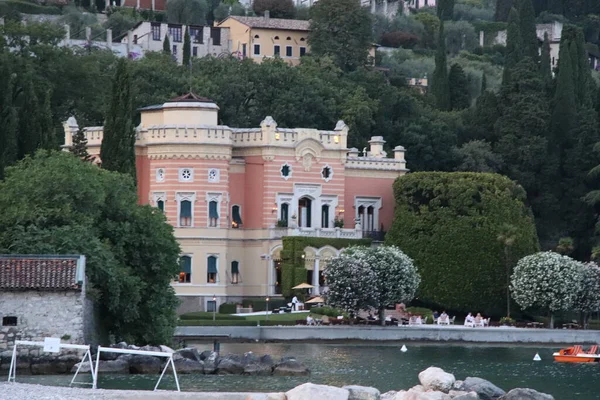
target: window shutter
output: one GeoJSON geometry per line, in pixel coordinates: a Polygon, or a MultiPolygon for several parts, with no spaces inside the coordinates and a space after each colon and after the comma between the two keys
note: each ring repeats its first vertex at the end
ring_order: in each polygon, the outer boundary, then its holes
{"type": "Polygon", "coordinates": [[[217,209],[217,202],[215,201],[211,201],[209,204],[209,218],[211,218],[218,219],[219,217],[217,209]]]}
{"type": "Polygon", "coordinates": [[[191,218],[192,214],[192,211],[191,202],[187,200],[185,200],[181,202],[180,207],[181,208],[180,213],[180,217],[185,218],[191,218]]]}
{"type": "Polygon", "coordinates": [[[283,203],[281,206],[281,215],[280,219],[286,221],[288,221],[288,215],[289,207],[287,203],[283,203]]]}
{"type": "Polygon", "coordinates": [[[181,272],[187,273],[191,273],[191,258],[188,256],[182,256],[180,259],[180,266],[181,272]]]}
{"type": "Polygon", "coordinates": [[[207,272],[210,273],[217,273],[217,261],[216,257],[212,256],[211,256],[209,257],[208,258],[208,263],[207,272]]]}
{"type": "Polygon", "coordinates": [[[237,261],[233,261],[231,264],[231,271],[232,275],[235,274],[239,274],[239,262],[237,261]]]}
{"type": "Polygon", "coordinates": [[[240,209],[239,206],[233,206],[232,209],[232,214],[233,222],[234,222],[239,225],[242,225],[242,221],[240,213],[240,209]]]}

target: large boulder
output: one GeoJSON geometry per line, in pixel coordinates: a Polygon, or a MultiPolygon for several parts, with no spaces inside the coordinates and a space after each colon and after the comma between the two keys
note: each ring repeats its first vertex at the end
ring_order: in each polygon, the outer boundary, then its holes
{"type": "Polygon", "coordinates": [[[181,358],[187,359],[198,362],[202,361],[201,355],[200,354],[197,349],[193,347],[188,347],[190,348],[186,348],[180,349],[175,352],[173,357],[176,359],[180,357],[177,356],[181,356],[181,358]]]}
{"type": "Polygon", "coordinates": [[[497,399],[501,397],[507,393],[500,388],[488,381],[484,379],[476,377],[467,377],[463,382],[461,386],[458,390],[470,392],[473,391],[477,393],[481,400],[492,400],[497,399]]]}
{"type": "Polygon", "coordinates": [[[73,364],[67,365],[67,363],[47,358],[40,358],[38,359],[32,359],[31,364],[31,373],[34,375],[54,375],[63,374],[67,372],[71,369],[73,364]]]}
{"type": "Polygon", "coordinates": [[[324,385],[319,385],[310,383],[306,383],[292,389],[286,393],[287,400],[315,400],[319,399],[336,400],[349,400],[349,391],[341,388],[324,385]]]}
{"type": "MultiPolygon", "coordinates": [[[[120,358],[116,360],[100,361],[98,364],[98,373],[130,374],[129,367],[129,361],[125,358],[120,358]]],[[[80,373],[90,373],[90,365],[87,361],[81,366],[80,373]]],[[[71,372],[74,373],[79,365],[79,363],[72,367],[71,372]]],[[[95,368],[95,362],[94,365],[95,368]]]]}
{"type": "Polygon", "coordinates": [[[554,400],[554,397],[550,395],[538,392],[533,389],[521,388],[517,388],[511,390],[499,399],[501,400],[554,400]]]}
{"type": "Polygon", "coordinates": [[[380,392],[377,388],[354,385],[346,386],[342,388],[348,390],[349,394],[348,400],[380,400],[380,392]]]}
{"type": "Polygon", "coordinates": [[[161,348],[157,346],[154,346],[146,345],[139,348],[141,349],[139,350],[144,351],[161,352],[162,352],[161,348]]]}
{"type": "Polygon", "coordinates": [[[430,367],[420,373],[419,373],[418,377],[421,384],[426,390],[439,391],[447,393],[452,389],[454,384],[456,380],[453,374],[447,373],[440,368],[434,367],[430,367]]]}
{"type": "Polygon", "coordinates": [[[129,367],[130,373],[135,374],[159,374],[161,371],[161,361],[157,357],[142,355],[135,355],[130,358],[129,367]]]}
{"type": "Polygon", "coordinates": [[[174,360],[174,362],[177,373],[184,374],[204,374],[204,363],[201,361],[196,361],[184,358],[180,358],[182,359],[174,360]]]}
{"type": "Polygon", "coordinates": [[[399,392],[395,391],[392,390],[382,394],[381,393],[380,400],[393,400],[399,392]]]}
{"type": "Polygon", "coordinates": [[[307,375],[310,373],[309,369],[297,360],[293,358],[285,357],[277,364],[273,370],[273,375],[284,376],[294,376],[307,375]]]}
{"type": "Polygon", "coordinates": [[[397,393],[393,400],[451,400],[451,397],[447,394],[443,392],[437,391],[423,391],[412,389],[405,392],[403,391],[397,393]]]}
{"type": "Polygon", "coordinates": [[[173,349],[169,347],[164,345],[160,345],[159,347],[161,352],[168,353],[174,353],[174,351],[173,349]]]}
{"type": "Polygon", "coordinates": [[[475,392],[454,391],[450,391],[449,393],[450,397],[454,400],[478,400],[480,399],[477,393],[475,392]]]}
{"type": "Polygon", "coordinates": [[[230,354],[221,358],[217,364],[216,373],[224,375],[233,374],[243,374],[244,370],[243,357],[237,356],[239,355],[230,354]]]}
{"type": "Polygon", "coordinates": [[[204,352],[201,354],[201,358],[204,363],[204,373],[207,374],[214,374],[220,361],[219,354],[215,352],[204,352]]]}

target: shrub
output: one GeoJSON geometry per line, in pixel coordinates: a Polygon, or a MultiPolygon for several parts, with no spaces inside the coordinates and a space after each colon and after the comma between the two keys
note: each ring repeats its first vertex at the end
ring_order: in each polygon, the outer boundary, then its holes
{"type": "Polygon", "coordinates": [[[234,303],[224,303],[219,306],[219,313],[222,314],[232,314],[236,313],[236,304],[234,303]]]}
{"type": "Polygon", "coordinates": [[[345,315],[343,311],[336,308],[325,306],[321,306],[323,307],[319,307],[311,308],[310,312],[315,314],[322,315],[326,315],[330,317],[334,317],[334,318],[341,315],[345,315]]]}
{"type": "MultiPolygon", "coordinates": [[[[190,313],[186,313],[179,316],[180,320],[213,320],[213,312],[192,312],[190,313]]],[[[236,316],[227,314],[223,315],[218,313],[214,315],[215,319],[222,320],[245,320],[245,318],[241,316],[236,316]]]]}
{"type": "MultiPolygon", "coordinates": [[[[178,324],[180,326],[258,326],[256,325],[265,326],[291,326],[296,325],[296,321],[267,321],[263,320],[259,321],[237,320],[180,320],[178,324]]],[[[299,318],[300,321],[303,318],[299,318]]]]}
{"type": "MultiPolygon", "coordinates": [[[[262,299],[243,299],[242,302],[243,306],[246,307],[252,305],[252,307],[255,312],[262,311],[266,311],[266,300],[262,299]]],[[[288,301],[284,299],[278,298],[276,299],[270,299],[269,304],[269,310],[273,310],[273,309],[287,306],[288,301]]]]}
{"type": "Polygon", "coordinates": [[[255,0],[252,4],[253,10],[258,16],[263,16],[264,12],[268,10],[271,18],[293,18],[295,13],[294,1],[290,0],[255,0]]]}
{"type": "Polygon", "coordinates": [[[396,32],[384,33],[381,38],[381,45],[388,47],[392,47],[396,48],[400,47],[404,48],[411,49],[416,46],[419,42],[419,37],[415,35],[403,32],[396,32]]]}
{"type": "Polygon", "coordinates": [[[507,178],[496,174],[477,173],[416,172],[399,178],[393,185],[396,202],[394,221],[386,237],[386,243],[398,245],[418,265],[422,280],[418,293],[418,299],[424,303],[459,311],[480,310],[483,314],[499,316],[504,314],[506,299],[506,269],[504,261],[504,247],[497,239],[503,224],[512,224],[516,229],[515,240],[510,249],[510,265],[514,264],[519,258],[537,251],[538,245],[535,227],[530,211],[524,204],[526,193],[519,185],[507,178]]]}
{"type": "Polygon", "coordinates": [[[62,13],[60,8],[53,6],[44,6],[29,2],[24,1],[12,0],[8,0],[6,1],[0,2],[0,16],[5,16],[3,15],[8,14],[12,11],[15,11],[26,14],[40,14],[59,15],[62,13]]]}

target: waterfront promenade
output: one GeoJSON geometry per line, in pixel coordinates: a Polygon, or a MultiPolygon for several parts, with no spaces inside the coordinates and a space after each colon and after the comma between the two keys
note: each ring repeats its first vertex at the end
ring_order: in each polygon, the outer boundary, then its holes
{"type": "Polygon", "coordinates": [[[229,339],[235,341],[271,341],[275,342],[290,341],[353,341],[351,340],[382,342],[391,341],[418,341],[470,343],[527,344],[596,344],[600,342],[600,331],[596,330],[538,329],[503,327],[470,328],[462,326],[448,326],[427,325],[423,326],[384,327],[374,326],[271,326],[267,327],[229,326],[180,326],[176,328],[174,338],[186,340],[202,339],[212,335],[229,335],[229,339]]]}

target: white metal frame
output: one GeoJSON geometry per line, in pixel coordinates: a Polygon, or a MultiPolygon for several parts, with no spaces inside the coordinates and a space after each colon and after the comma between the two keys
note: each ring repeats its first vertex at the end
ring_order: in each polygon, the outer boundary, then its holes
{"type": "Polygon", "coordinates": [[[156,391],[169,365],[171,365],[173,370],[175,380],[178,392],[180,392],[180,387],[173,359],[173,354],[169,353],[149,351],[125,349],[113,348],[98,346],[97,356],[96,361],[96,366],[94,370],[93,377],[93,384],[92,388],[97,389],[98,365],[99,367],[100,353],[103,352],[107,352],[125,354],[142,355],[169,358],[155,386],[154,391],[156,391]]]}
{"type": "MultiPolygon", "coordinates": [[[[89,361],[91,374],[94,376],[94,367],[89,345],[66,344],[60,343],[59,345],[59,349],[71,349],[84,350],[86,351],[70,383],[70,386],[74,384],[90,384],[86,382],[74,382],[87,357],[89,361]]],[[[16,340],[13,349],[8,378],[8,382],[15,382],[16,376],[17,346],[19,345],[41,347],[45,347],[46,343],[42,342],[28,341],[16,340]]]]}

